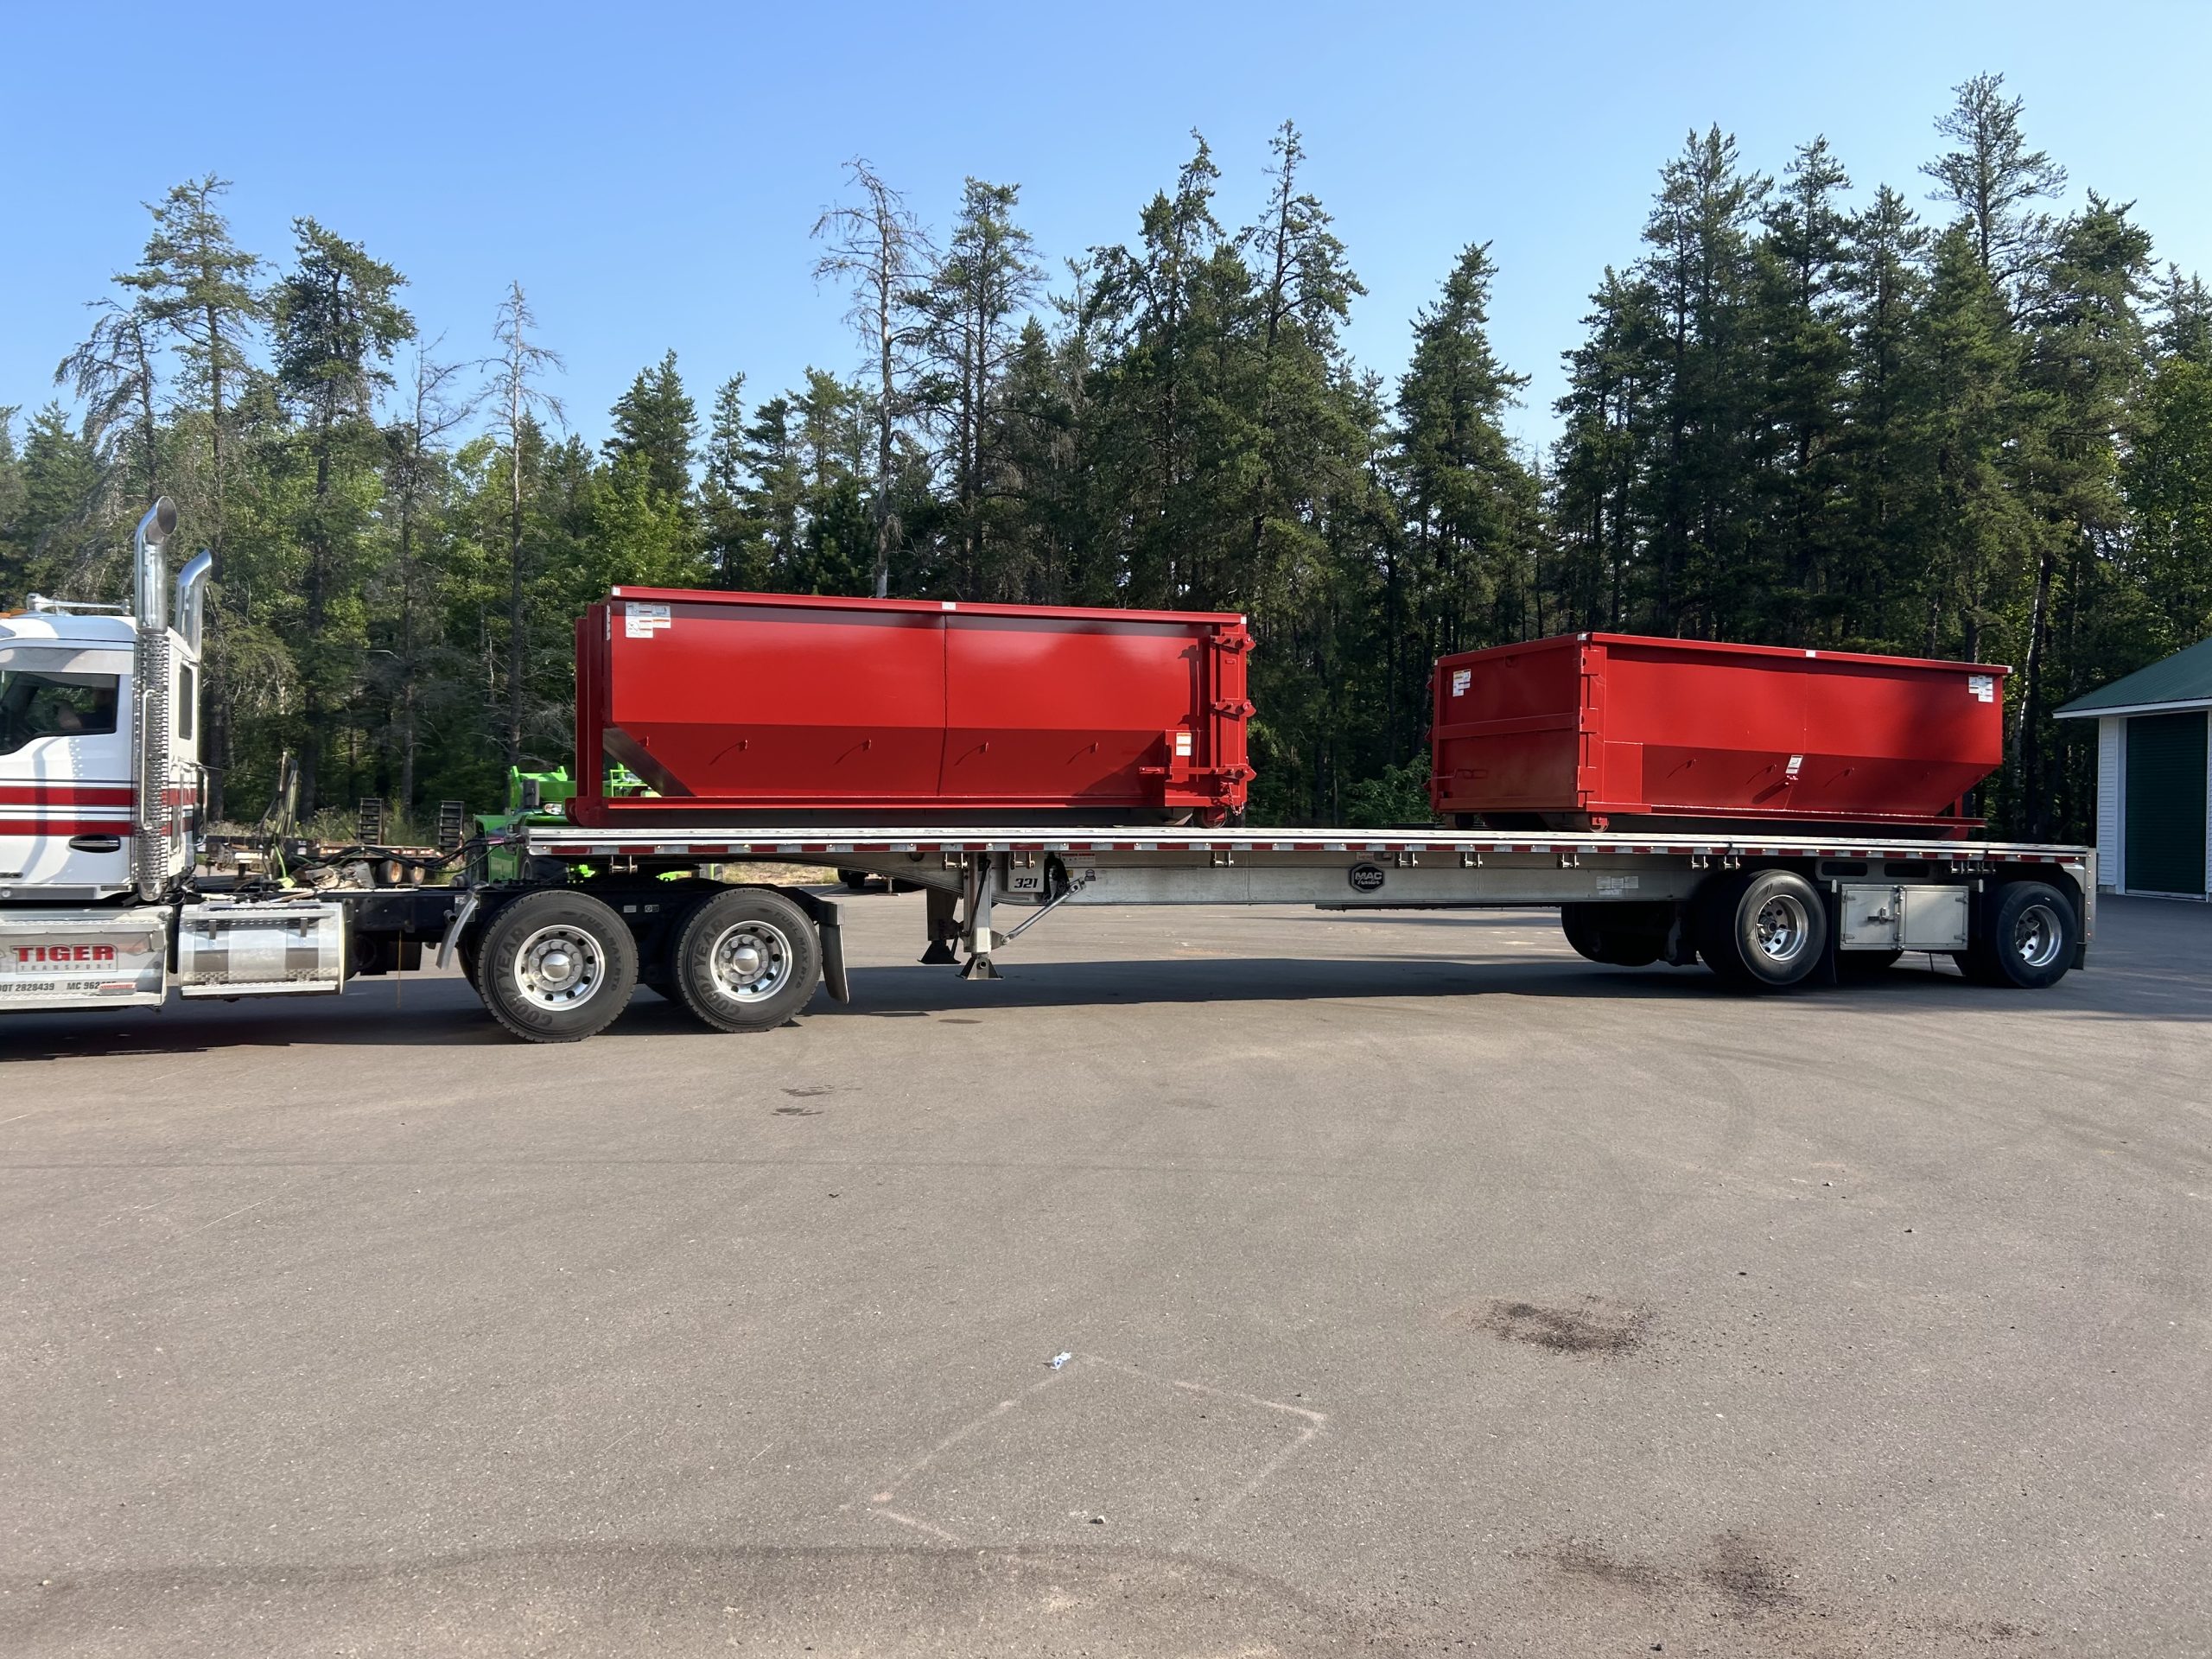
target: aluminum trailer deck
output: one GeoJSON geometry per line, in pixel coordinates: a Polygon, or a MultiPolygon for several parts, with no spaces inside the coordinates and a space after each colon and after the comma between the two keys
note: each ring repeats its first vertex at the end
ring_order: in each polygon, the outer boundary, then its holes
{"type": "MultiPolygon", "coordinates": [[[[659,879],[734,861],[771,861],[886,878],[927,893],[925,962],[959,964],[964,977],[995,977],[995,954],[1059,905],[1305,904],[1347,910],[1560,906],[1569,943],[1591,959],[1623,965],[1703,960],[1738,988],[1774,989],[1882,964],[1907,949],[1950,952],[1972,976],[1994,984],[2046,985],[2083,963],[2094,922],[2095,867],[2093,849],[1995,841],[1885,836],[1107,827],[772,828],[721,824],[638,831],[539,824],[519,833],[524,880],[480,894],[487,911],[588,874],[569,894],[597,892],[619,910],[647,899],[659,879]],[[1007,910],[1028,912],[1004,930],[1007,910]]],[[[844,991],[836,903],[794,890],[779,901],[806,908],[822,962],[776,995],[782,1013],[796,1012],[823,969],[836,995],[844,991]]],[[[743,1017],[717,1018],[684,988],[708,970],[677,951],[655,975],[650,943],[640,943],[647,982],[672,984],[709,1023],[749,1030],[770,1023],[766,997],[743,1017]]],[[[520,1034],[559,1039],[567,1031],[521,1029],[487,988],[499,981],[471,969],[493,1010],[520,1034]]]]}

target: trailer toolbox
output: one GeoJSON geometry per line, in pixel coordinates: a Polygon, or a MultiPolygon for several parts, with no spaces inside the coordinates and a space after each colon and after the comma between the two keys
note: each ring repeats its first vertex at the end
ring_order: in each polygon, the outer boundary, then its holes
{"type": "Polygon", "coordinates": [[[1248,786],[1246,659],[1251,643],[1243,616],[625,588],[589,608],[576,627],[578,791],[568,815],[581,824],[818,813],[845,820],[1042,814],[1141,822],[1192,816],[1218,823],[1242,814],[1248,786]],[[618,767],[643,786],[622,788],[618,767]]]}
{"type": "Polygon", "coordinates": [[[1552,828],[1595,828],[1644,818],[1923,828],[1962,833],[1980,821],[1965,817],[1964,797],[2002,761],[2004,666],[1593,632],[1451,655],[1440,660],[1433,686],[1432,799],[1438,812],[1505,827],[1537,822],[1552,828]]]}

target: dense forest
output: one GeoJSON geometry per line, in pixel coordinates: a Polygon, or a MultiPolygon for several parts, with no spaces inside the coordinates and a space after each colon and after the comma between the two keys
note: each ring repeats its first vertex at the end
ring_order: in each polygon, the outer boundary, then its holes
{"type": "Polygon", "coordinates": [[[486,337],[462,346],[418,339],[400,271],[309,216],[280,256],[236,245],[219,178],[193,179],[154,204],[143,253],[92,302],[84,341],[57,366],[58,400],[0,410],[0,593],[111,598],[124,588],[130,524],[163,491],[215,555],[206,725],[219,817],[257,812],[283,749],[300,757],[304,807],[495,798],[506,765],[567,758],[572,618],[615,582],[1246,611],[1257,633],[1255,815],[1265,822],[1425,819],[1425,677],[1438,652],[1588,627],[2010,662],[2007,766],[1984,805],[2009,830],[2079,835],[2089,819],[2089,759],[2050,711],[2070,696],[2212,632],[2212,299],[2199,279],[2164,266],[2126,201],[2084,191],[2024,136],[2020,104],[1991,75],[1960,86],[1914,188],[1859,189],[1822,139],[1763,175],[1715,128],[1666,162],[1634,257],[1599,274],[1548,454],[1523,452],[1503,424],[1524,384],[1487,340],[1491,257],[1471,242],[1413,321],[1409,363],[1393,385],[1352,361],[1341,334],[1362,286],[1286,124],[1247,224],[1233,226],[1204,139],[1120,241],[1048,268],[1022,226],[1017,187],[972,180],[939,230],[864,162],[816,227],[821,277],[851,295],[855,358],[779,391],[730,381],[696,400],[673,353],[640,370],[594,448],[570,427],[556,395],[562,363],[518,283],[486,302],[486,337]]]}

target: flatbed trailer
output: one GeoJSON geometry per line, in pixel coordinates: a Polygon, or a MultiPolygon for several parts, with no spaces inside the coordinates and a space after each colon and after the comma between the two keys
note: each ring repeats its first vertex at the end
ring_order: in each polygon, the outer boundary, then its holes
{"type": "MultiPolygon", "coordinates": [[[[911,632],[915,682],[870,682],[880,650],[828,652],[808,697],[753,725],[715,658],[666,654],[731,604],[728,595],[626,597],[622,648],[650,695],[588,716],[578,735],[586,787],[563,822],[526,810],[469,844],[457,884],[421,887],[427,864],[356,847],[287,875],[203,874],[198,714],[206,551],[167,581],[175,507],[161,499],[138,524],[129,608],[39,599],[0,621],[0,1010],[160,1007],[167,999],[340,994],[350,980],[458,959],[492,1015],[526,1040],[574,1041],[606,1027],[643,982],[724,1032],[779,1027],[827,988],[849,1001],[839,899],[812,885],[747,880],[748,861],[882,877],[925,894],[923,961],[994,978],[998,954],[1061,905],[1310,904],[1338,911],[1554,905],[1578,953],[1617,966],[1703,962],[1732,988],[1776,991],[1879,969],[1908,950],[1950,953],[1970,978],[1994,986],[2045,987],[2085,961],[2097,888],[2091,850],[1971,839],[1971,820],[1914,814],[1964,749],[1926,741],[1892,702],[1863,730],[1852,702],[1761,735],[1706,710],[1686,727],[1586,733],[1597,678],[1567,683],[1568,705],[1452,725],[1466,741],[1541,733],[1555,760],[1597,751],[1635,787],[1532,798],[1574,806],[1589,826],[1572,831],[1142,827],[1127,821],[1176,810],[1230,820],[1243,806],[1243,618],[982,609],[952,626],[958,607],[751,598],[746,615],[820,611],[911,632]],[[1616,815],[1701,763],[1737,785],[1709,798],[1778,823],[1802,817],[1791,790],[1916,826],[1771,831],[1656,813],[1637,825],[1616,815]],[[606,798],[594,732],[615,719],[671,787],[652,797],[606,798]],[[897,751],[919,756],[925,789],[830,775],[897,751]],[[1040,810],[1118,817],[1012,829],[976,821],[985,810],[1040,810]],[[1887,768],[1872,804],[1840,789],[1862,766],[1887,768]],[[863,811],[916,812],[915,799],[938,814],[924,827],[888,828],[863,811]],[[681,788],[677,760],[718,791],[719,810],[681,788]],[[1115,689],[1141,671],[1166,702],[1122,697],[1115,689]],[[980,653],[955,674],[943,641],[957,633],[980,653]],[[990,782],[954,776],[988,754],[990,782]],[[1111,785],[1123,810],[1084,803],[1111,785]]],[[[1986,735],[1998,714],[1972,665],[1904,664],[1958,677],[1969,726],[1986,735]]],[[[1793,708],[1788,690],[1716,690],[1700,670],[1689,702],[1793,708]]],[[[598,658],[579,652],[586,709],[599,709],[598,658]]],[[[614,645],[612,601],[579,643],[614,645]]],[[[1453,772],[1478,783],[1492,760],[1470,752],[1453,772]]],[[[1818,655],[1728,649],[1801,668],[1818,655]]]]}
{"type": "Polygon", "coordinates": [[[640,981],[670,994],[711,1027],[741,1032],[785,1024],[825,980],[833,1000],[849,1000],[839,899],[811,889],[726,880],[723,866],[765,861],[882,879],[925,894],[923,962],[955,966],[964,978],[997,977],[999,953],[1058,906],[1304,904],[1339,911],[1559,906],[1567,939],[1586,957],[1620,965],[1704,961],[1732,988],[1757,991],[1835,981],[1886,965],[1906,950],[1948,953],[1978,982],[2026,988],[2046,986],[2084,963],[2094,922],[2094,852],[2086,848],[1946,838],[1173,828],[759,828],[657,826],[649,833],[540,823],[517,832],[522,879],[442,890],[333,895],[356,913],[354,959],[400,959],[392,933],[438,938],[441,961],[458,957],[491,1012],[518,1037],[571,1041],[605,1027],[640,981]]]}

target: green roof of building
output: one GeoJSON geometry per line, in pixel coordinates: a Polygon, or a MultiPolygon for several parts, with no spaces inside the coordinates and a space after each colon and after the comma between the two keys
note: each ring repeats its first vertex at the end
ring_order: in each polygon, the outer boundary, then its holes
{"type": "Polygon", "coordinates": [[[2112,711],[2169,704],[2212,704],[2212,639],[2208,639],[2073,701],[2056,711],[2058,718],[2085,717],[2112,711]]]}

